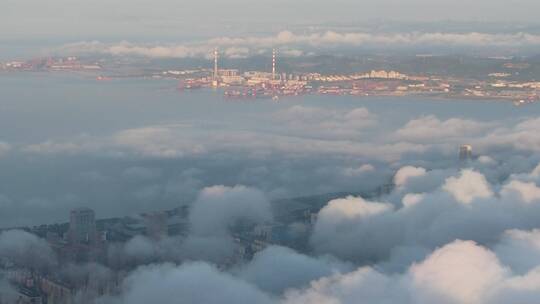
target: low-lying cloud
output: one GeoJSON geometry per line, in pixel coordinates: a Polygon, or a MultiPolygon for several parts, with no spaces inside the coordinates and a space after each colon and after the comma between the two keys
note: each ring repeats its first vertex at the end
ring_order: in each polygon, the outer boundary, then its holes
{"type": "Polygon", "coordinates": [[[540,294],[538,268],[536,260],[540,251],[536,245],[538,238],[537,231],[512,230],[505,232],[500,244],[494,250],[472,241],[455,240],[434,249],[416,262],[410,262],[403,271],[391,273],[377,269],[377,265],[355,267],[326,259],[305,256],[284,248],[270,247],[260,253],[238,272],[223,272],[203,262],[179,265],[165,264],[144,266],[132,272],[123,283],[120,296],[102,298],[100,303],[144,303],[150,300],[158,300],[162,303],[174,303],[179,299],[186,303],[215,303],[219,302],[292,304],[305,303],[358,303],[359,298],[368,303],[430,303],[434,302],[451,304],[490,303],[533,303],[540,294]],[[524,263],[519,263],[519,257],[527,256],[524,263]]]}
{"type": "MultiPolygon", "coordinates": [[[[420,254],[423,248],[431,249],[456,239],[473,240],[482,244],[493,244],[506,229],[529,229],[535,227],[535,222],[539,220],[537,213],[540,208],[536,184],[524,184],[513,179],[500,186],[492,186],[481,173],[465,168],[459,172],[447,172],[448,176],[436,187],[429,185],[423,189],[412,183],[401,184],[390,195],[380,198],[381,202],[367,201],[359,197],[351,197],[331,201],[319,213],[310,241],[317,252],[332,254],[344,259],[363,263],[391,259],[401,260],[400,249],[417,247],[420,254]]],[[[423,174],[414,177],[419,183],[432,179],[429,172],[425,172],[420,168],[406,167],[399,171],[412,170],[423,174]]],[[[418,257],[409,257],[413,260],[418,257]]]]}
{"type": "Polygon", "coordinates": [[[484,33],[478,32],[462,33],[424,32],[396,33],[339,32],[331,31],[303,34],[299,34],[288,31],[283,31],[271,36],[233,37],[219,37],[200,42],[178,44],[146,45],[136,44],[125,41],[118,43],[104,43],[97,41],[86,41],[73,43],[62,46],[59,51],[71,54],[82,53],[97,53],[113,55],[132,55],[156,58],[186,58],[190,57],[209,58],[214,48],[219,46],[223,55],[230,58],[244,58],[250,55],[259,54],[275,47],[283,48],[280,52],[286,56],[299,56],[309,53],[311,49],[329,49],[343,47],[359,47],[363,48],[392,47],[402,48],[407,47],[472,47],[476,48],[497,47],[513,48],[518,47],[532,47],[540,45],[540,36],[533,34],[521,32],[515,33],[484,33]]]}
{"type": "Polygon", "coordinates": [[[19,266],[26,267],[37,270],[46,270],[56,265],[56,255],[46,241],[30,233],[20,230],[11,230],[0,233],[0,256],[8,259],[19,266]]]}

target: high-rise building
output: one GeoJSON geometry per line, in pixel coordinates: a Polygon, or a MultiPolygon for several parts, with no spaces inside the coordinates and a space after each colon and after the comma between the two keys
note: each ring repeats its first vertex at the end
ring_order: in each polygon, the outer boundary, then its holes
{"type": "Polygon", "coordinates": [[[96,241],[97,235],[95,218],[95,214],[93,210],[85,207],[75,209],[70,212],[69,237],[70,241],[75,244],[88,243],[96,241]]]}
{"type": "Polygon", "coordinates": [[[471,160],[472,158],[472,146],[468,144],[463,144],[465,145],[461,145],[459,149],[459,157],[460,161],[464,161],[471,160]]]}
{"type": "Polygon", "coordinates": [[[168,228],[167,221],[168,217],[165,212],[154,212],[148,213],[143,215],[145,223],[146,229],[146,234],[147,236],[155,239],[159,239],[168,235],[168,228]]]}

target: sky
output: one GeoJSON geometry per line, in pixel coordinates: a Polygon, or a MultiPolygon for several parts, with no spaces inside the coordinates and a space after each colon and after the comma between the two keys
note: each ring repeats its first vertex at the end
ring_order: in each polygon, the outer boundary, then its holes
{"type": "Polygon", "coordinates": [[[260,0],[256,1],[238,0],[221,1],[213,0],[188,1],[159,0],[150,2],[141,0],[91,1],[76,0],[72,1],[62,0],[43,1],[29,0],[3,0],[0,12],[0,37],[6,40],[40,39],[44,40],[51,39],[83,40],[92,39],[179,39],[187,37],[191,38],[203,35],[219,35],[234,32],[280,31],[301,24],[327,24],[331,23],[362,24],[385,23],[390,21],[411,22],[443,22],[447,21],[493,23],[501,22],[508,23],[518,22],[524,24],[535,23],[540,4],[534,0],[478,0],[474,1],[460,0],[340,0],[326,1],[318,0],[274,1],[260,0]]]}
{"type": "Polygon", "coordinates": [[[317,0],[275,1],[261,0],[256,1],[240,0],[219,1],[215,0],[185,1],[159,0],[150,2],[141,0],[92,1],[74,0],[54,0],[45,2],[34,0],[3,0],[0,12],[0,60],[21,59],[37,56],[51,56],[50,50],[71,43],[100,41],[108,44],[127,42],[142,45],[162,46],[166,44],[184,45],[188,43],[200,43],[221,37],[245,38],[276,36],[283,32],[290,32],[300,36],[314,33],[321,35],[328,31],[340,33],[359,33],[379,36],[394,33],[413,35],[420,33],[458,33],[464,35],[477,33],[510,34],[519,36],[523,33],[540,34],[536,13],[540,8],[540,4],[533,0],[490,1],[486,0],[469,1],[465,0],[450,1],[446,0],[339,0],[327,1],[317,0]]]}

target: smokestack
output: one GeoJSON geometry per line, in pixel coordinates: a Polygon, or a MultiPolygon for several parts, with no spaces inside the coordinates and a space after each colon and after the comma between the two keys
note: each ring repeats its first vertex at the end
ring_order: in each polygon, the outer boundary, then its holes
{"type": "Polygon", "coordinates": [[[218,50],[216,47],[214,50],[214,67],[213,80],[217,85],[218,77],[218,50]]]}
{"type": "Polygon", "coordinates": [[[276,78],[276,49],[273,49],[272,54],[272,80],[275,80],[276,78]]]}

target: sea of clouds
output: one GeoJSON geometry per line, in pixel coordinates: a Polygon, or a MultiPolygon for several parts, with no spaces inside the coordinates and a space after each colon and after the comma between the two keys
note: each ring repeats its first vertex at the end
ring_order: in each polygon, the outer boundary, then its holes
{"type": "Polygon", "coordinates": [[[330,30],[326,31],[300,34],[289,31],[282,31],[274,35],[260,36],[228,37],[219,37],[197,42],[173,43],[149,43],[145,44],[122,41],[115,43],[107,43],[96,40],[90,41],[82,41],[69,43],[50,51],[62,54],[100,54],[120,56],[133,55],[154,58],[211,58],[214,48],[219,48],[222,56],[229,58],[243,58],[260,54],[266,54],[273,48],[279,48],[281,56],[290,57],[306,56],[320,51],[354,47],[370,49],[445,48],[484,49],[488,48],[513,49],[533,48],[540,46],[540,35],[525,32],[507,33],[460,32],[419,32],[385,33],[359,32],[339,32],[330,30]]]}
{"type": "MultiPolygon", "coordinates": [[[[420,114],[395,127],[388,127],[385,118],[363,107],[331,110],[310,105],[292,105],[264,115],[264,120],[276,123],[272,131],[226,129],[201,131],[191,124],[159,124],[119,130],[103,136],[87,136],[33,143],[2,143],[0,147],[4,158],[23,155],[31,159],[46,158],[97,157],[117,162],[127,160],[144,164],[122,168],[114,176],[97,171],[81,173],[80,179],[97,187],[120,180],[130,181],[133,198],[131,208],[151,205],[137,205],[137,200],[155,202],[166,196],[182,196],[189,207],[190,230],[188,236],[167,238],[157,241],[139,235],[126,243],[111,245],[110,260],[133,269],[122,282],[120,294],[97,298],[98,303],[256,303],[532,303],[540,296],[540,160],[540,119],[525,115],[506,120],[479,120],[461,117],[442,118],[432,114],[420,114]],[[243,220],[264,224],[273,221],[272,199],[291,196],[295,187],[326,194],[344,186],[356,193],[328,201],[319,212],[312,228],[303,227],[308,234],[309,250],[303,253],[281,246],[271,246],[256,254],[252,260],[224,269],[216,267],[234,254],[235,244],[228,228],[243,220]],[[205,170],[193,164],[173,178],[162,180],[165,169],[151,164],[181,159],[205,161],[205,170]],[[457,147],[463,143],[474,143],[475,158],[465,163],[457,162],[457,147]],[[207,165],[223,168],[231,161],[238,172],[211,179],[207,165]],[[395,185],[390,193],[368,198],[361,195],[389,182],[395,185]],[[241,166],[237,158],[249,164],[241,166]]],[[[21,230],[11,230],[0,234],[0,255],[8,256],[20,264],[42,269],[56,269],[58,260],[46,242],[21,230]]],[[[0,221],[7,223],[22,213],[35,223],[32,214],[52,214],[81,203],[76,196],[67,195],[53,201],[42,200],[16,201],[4,194],[0,199],[0,221]]],[[[62,267],[69,276],[109,276],[111,271],[100,265],[91,264],[62,267]]],[[[126,204],[113,205],[96,201],[93,206],[104,215],[115,208],[126,210],[126,204]]],[[[8,284],[0,283],[0,288],[9,289],[8,284]]]]}

